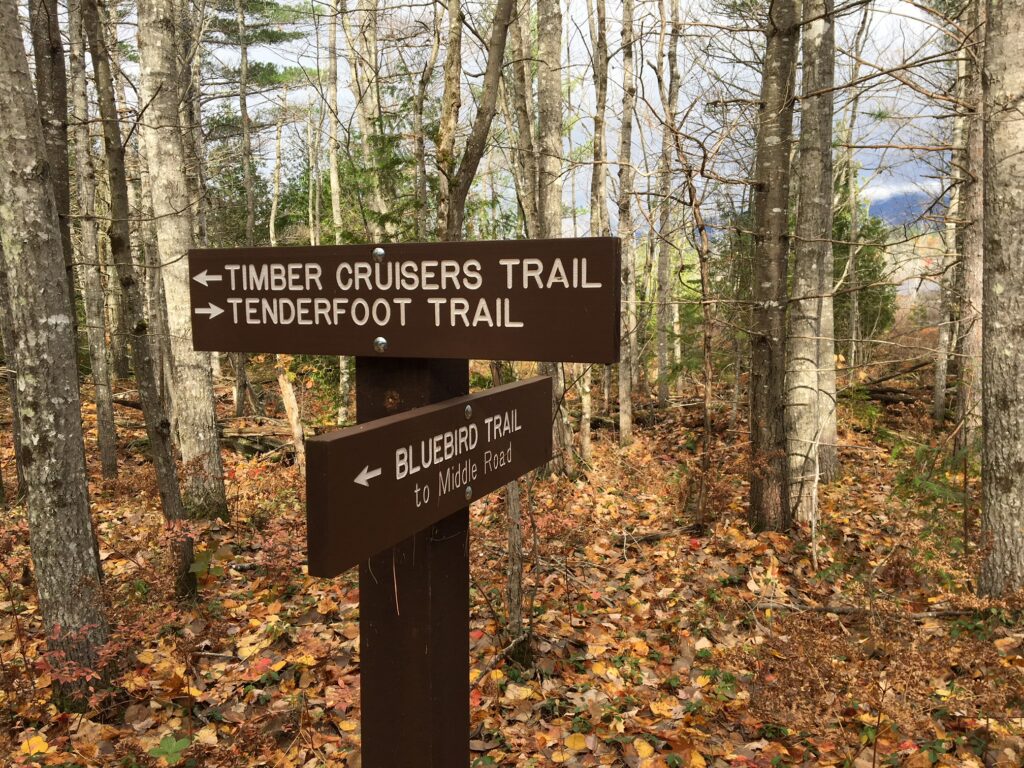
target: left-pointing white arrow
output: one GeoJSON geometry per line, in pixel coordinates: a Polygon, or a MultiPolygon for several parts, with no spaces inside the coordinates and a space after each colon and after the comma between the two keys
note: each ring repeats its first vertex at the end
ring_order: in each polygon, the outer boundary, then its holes
{"type": "Polygon", "coordinates": [[[210,282],[218,282],[223,279],[223,275],[211,274],[207,272],[209,271],[205,269],[193,276],[193,280],[203,285],[208,287],[210,282]]]}
{"type": "Polygon", "coordinates": [[[369,480],[376,478],[382,474],[382,468],[377,468],[371,471],[367,464],[356,477],[354,482],[365,487],[369,487],[369,480]]]}
{"type": "Polygon", "coordinates": [[[196,307],[194,310],[195,314],[200,315],[205,315],[212,319],[224,313],[223,309],[213,303],[209,303],[208,307],[196,307]]]}

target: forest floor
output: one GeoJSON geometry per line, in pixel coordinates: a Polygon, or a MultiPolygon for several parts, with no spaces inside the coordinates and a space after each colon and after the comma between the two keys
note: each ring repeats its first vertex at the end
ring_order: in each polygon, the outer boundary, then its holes
{"type": "MultiPolygon", "coordinates": [[[[618,449],[611,430],[596,431],[595,458],[585,480],[547,479],[528,482],[527,591],[532,599],[534,663],[521,668],[501,656],[506,533],[500,494],[475,504],[472,512],[471,681],[473,766],[765,766],[788,765],[1019,766],[1024,764],[1024,626],[1021,602],[995,603],[975,598],[971,581],[978,553],[963,555],[962,477],[938,460],[949,445],[932,433],[925,407],[848,402],[841,417],[842,476],[820,490],[822,519],[813,542],[811,532],[753,535],[745,522],[747,454],[742,425],[730,425],[728,407],[716,415],[706,522],[695,515],[701,409],[682,400],[651,417],[629,449],[618,449]]],[[[121,475],[115,482],[100,479],[93,433],[87,434],[92,488],[114,638],[110,654],[119,666],[112,692],[97,695],[86,714],[59,714],[49,702],[54,680],[32,586],[24,509],[15,509],[0,536],[0,764],[107,766],[359,766],[358,583],[354,571],[330,581],[305,576],[303,483],[295,468],[280,464],[280,452],[260,459],[225,450],[233,519],[196,526],[202,596],[196,603],[175,603],[167,570],[166,538],[142,432],[121,431],[121,475]]],[[[9,429],[0,436],[4,477],[14,474],[9,429]]],[[[139,413],[118,407],[119,418],[139,420],[139,413]]]]}

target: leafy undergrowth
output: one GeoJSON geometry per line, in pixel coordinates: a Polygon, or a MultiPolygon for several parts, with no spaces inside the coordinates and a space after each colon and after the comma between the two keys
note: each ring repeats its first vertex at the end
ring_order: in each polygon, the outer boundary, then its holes
{"type": "MultiPolygon", "coordinates": [[[[744,522],[746,450],[727,413],[718,414],[705,521],[694,513],[699,485],[696,408],[676,407],[665,412],[624,451],[600,431],[587,481],[533,480],[527,485],[527,593],[531,600],[534,662],[522,667],[501,656],[509,635],[502,626],[506,535],[500,494],[474,507],[472,524],[471,681],[473,766],[630,766],[635,767],[821,765],[867,766],[1020,765],[1024,762],[1024,632],[1020,603],[983,602],[972,594],[973,559],[962,555],[962,479],[935,460],[938,441],[921,431],[928,420],[914,410],[879,412],[842,435],[843,475],[820,489],[823,519],[817,533],[753,535],[744,522]]],[[[92,489],[112,624],[111,691],[96,694],[85,714],[61,714],[50,703],[51,688],[63,672],[48,662],[33,589],[23,509],[12,512],[3,532],[0,607],[0,761],[9,764],[143,766],[358,766],[359,732],[358,582],[353,571],[331,582],[304,576],[304,517],[301,479],[294,468],[225,453],[234,519],[195,526],[202,599],[194,604],[174,603],[153,472],[141,453],[141,434],[122,434],[121,480],[109,482],[92,466],[92,489]]],[[[10,444],[2,443],[0,458],[10,479],[10,444]]]]}

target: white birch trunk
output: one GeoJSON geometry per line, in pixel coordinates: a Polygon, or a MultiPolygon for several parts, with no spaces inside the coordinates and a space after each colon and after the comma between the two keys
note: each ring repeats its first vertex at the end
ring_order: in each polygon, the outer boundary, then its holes
{"type": "Polygon", "coordinates": [[[819,399],[819,355],[823,309],[822,301],[823,287],[831,287],[831,275],[822,274],[830,259],[833,214],[832,139],[834,63],[834,25],[832,0],[804,0],[802,114],[796,174],[800,181],[792,278],[792,296],[789,303],[789,335],[787,340],[786,413],[786,434],[789,468],[789,494],[791,510],[799,522],[810,524],[817,520],[818,449],[822,422],[819,399]]]}
{"type": "Polygon", "coordinates": [[[212,375],[209,354],[192,350],[187,252],[192,245],[191,207],[184,170],[185,160],[179,119],[174,32],[174,3],[170,0],[144,0],[139,5],[139,43],[142,98],[149,106],[144,117],[143,140],[154,187],[161,191],[153,197],[157,242],[162,264],[174,369],[175,407],[175,431],[183,462],[183,499],[190,514],[199,517],[228,516],[212,386],[212,375]]]}

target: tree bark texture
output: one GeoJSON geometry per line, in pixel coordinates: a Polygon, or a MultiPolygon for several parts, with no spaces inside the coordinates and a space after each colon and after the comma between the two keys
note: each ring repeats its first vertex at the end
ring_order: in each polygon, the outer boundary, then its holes
{"type": "Polygon", "coordinates": [[[193,594],[196,588],[196,577],[191,571],[193,548],[191,540],[180,533],[181,522],[186,516],[180,490],[169,422],[159,386],[159,371],[154,361],[153,349],[155,345],[148,321],[143,293],[131,257],[128,226],[128,198],[123,149],[113,95],[113,81],[110,74],[110,62],[101,30],[95,0],[76,0],[71,6],[71,12],[81,12],[92,59],[104,131],[105,155],[112,214],[109,230],[114,266],[121,289],[122,306],[131,335],[132,359],[164,517],[168,523],[173,572],[177,592],[181,597],[193,594]]]}
{"type": "MultiPolygon", "coordinates": [[[[58,215],[66,282],[71,306],[75,308],[75,283],[70,225],[70,180],[68,156],[68,95],[64,51],[59,24],[58,0],[29,0],[28,8],[35,67],[35,81],[45,144],[58,215]]],[[[77,317],[73,313],[72,322],[77,334],[77,317]]]]}
{"type": "Polygon", "coordinates": [[[621,337],[618,379],[619,409],[619,441],[622,446],[630,445],[633,438],[632,383],[635,358],[636,330],[635,243],[632,218],[632,200],[634,189],[634,171],[632,163],[632,133],[636,96],[636,78],[634,68],[635,33],[633,16],[634,6],[633,0],[623,0],[621,47],[623,56],[623,91],[619,151],[618,232],[621,239],[621,337]]]}
{"type": "Polygon", "coordinates": [[[1020,0],[989,0],[984,87],[986,113],[984,137],[985,176],[984,216],[985,228],[983,396],[984,404],[983,514],[982,527],[986,554],[979,581],[982,592],[997,595],[1024,588],[1024,406],[1024,250],[1021,246],[1024,241],[1024,65],[1019,44],[1024,37],[1024,2],[1020,0]]]}
{"type": "MultiPolygon", "coordinates": [[[[539,0],[537,4],[537,20],[538,37],[537,56],[538,182],[537,186],[538,236],[544,238],[560,238],[562,234],[562,191],[561,176],[563,168],[562,145],[562,74],[561,67],[562,15],[559,0],[539,0]]],[[[553,382],[553,457],[549,467],[554,472],[573,476],[576,471],[571,432],[564,400],[563,366],[557,363],[541,363],[540,370],[542,374],[550,376],[553,382]]]]}
{"type": "MultiPolygon", "coordinates": [[[[21,438],[27,488],[27,508],[35,579],[50,649],[63,655],[67,662],[94,670],[100,647],[110,635],[104,613],[99,559],[90,514],[73,328],[58,213],[39,111],[22,42],[16,0],[0,0],[0,131],[0,229],[8,282],[21,420],[21,438]]],[[[57,695],[80,699],[84,693],[84,678],[57,695]]]]}
{"type": "Polygon", "coordinates": [[[149,105],[144,116],[143,140],[154,188],[161,192],[153,197],[157,242],[163,269],[174,370],[175,406],[175,431],[183,462],[183,498],[187,511],[194,517],[224,517],[228,515],[214,405],[209,354],[192,350],[187,252],[192,245],[191,207],[184,170],[185,160],[179,119],[174,30],[174,3],[170,0],[144,0],[139,6],[139,42],[142,98],[149,105]]]}
{"type": "MultiPolygon", "coordinates": [[[[664,407],[668,404],[670,377],[672,364],[670,356],[671,305],[673,289],[672,258],[676,250],[674,235],[671,228],[671,216],[673,204],[670,198],[672,175],[672,160],[675,144],[675,117],[677,108],[679,84],[677,47],[681,31],[679,19],[679,0],[672,0],[668,50],[668,83],[664,83],[663,73],[658,77],[662,84],[662,100],[666,110],[663,120],[658,177],[658,195],[659,214],[658,235],[656,337],[658,372],[657,395],[659,404],[664,407]]],[[[663,26],[669,22],[663,18],[663,26]]],[[[659,68],[663,60],[659,56],[659,68]]]]}
{"type": "Polygon", "coordinates": [[[753,302],[751,339],[751,465],[749,521],[754,530],[787,530],[791,524],[785,433],[785,329],[787,261],[789,244],[788,215],[793,108],[799,27],[797,0],[780,0],[770,6],[766,30],[766,39],[755,153],[754,190],[754,231],[753,302]]]}
{"type": "Polygon", "coordinates": [[[84,297],[86,332],[89,347],[96,408],[97,438],[103,476],[112,478],[117,476],[117,441],[110,376],[109,353],[106,339],[104,287],[100,266],[100,257],[95,214],[96,182],[89,129],[87,82],[85,66],[85,49],[80,0],[72,0],[73,9],[69,7],[70,62],[72,78],[72,114],[74,122],[74,146],[79,209],[80,271],[84,297]]]}
{"type": "Polygon", "coordinates": [[[966,168],[962,191],[962,248],[961,261],[963,294],[960,298],[960,326],[961,334],[957,407],[962,427],[957,436],[957,451],[970,451],[982,425],[981,377],[983,284],[982,267],[984,244],[984,103],[981,97],[985,42],[985,0],[972,0],[968,21],[968,34],[965,40],[968,75],[966,94],[972,104],[967,115],[965,160],[966,168]]]}
{"type": "Polygon", "coordinates": [[[832,142],[834,60],[834,25],[832,0],[803,0],[803,72],[799,150],[796,172],[800,180],[792,279],[793,296],[789,303],[789,334],[787,342],[786,417],[790,506],[798,522],[809,523],[817,519],[818,450],[823,420],[819,400],[819,339],[823,336],[821,330],[823,286],[831,287],[831,273],[826,277],[824,271],[830,251],[833,213],[832,142]]]}
{"type": "Polygon", "coordinates": [[[15,346],[12,314],[4,253],[0,243],[0,342],[3,348],[5,365],[8,370],[4,375],[7,382],[9,399],[12,413],[12,440],[14,447],[16,479],[17,481],[14,498],[22,498],[26,492],[26,486],[21,442],[20,411],[18,403],[17,376],[17,364],[15,358],[15,346]]]}

